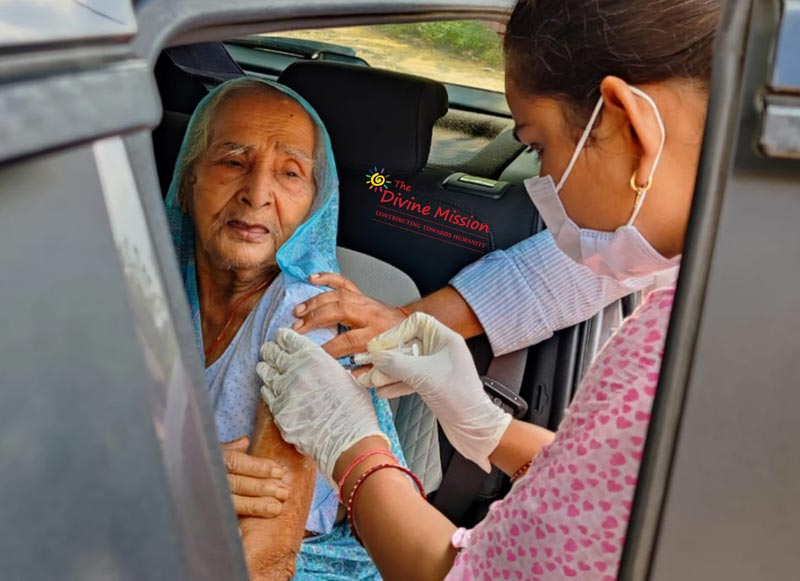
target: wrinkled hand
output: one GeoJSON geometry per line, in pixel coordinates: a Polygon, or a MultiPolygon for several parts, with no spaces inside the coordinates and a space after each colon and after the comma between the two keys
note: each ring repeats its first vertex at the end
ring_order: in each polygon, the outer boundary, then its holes
{"type": "Polygon", "coordinates": [[[397,327],[368,342],[368,349],[372,356],[373,368],[357,378],[361,386],[378,386],[381,397],[394,397],[412,391],[418,393],[437,418],[448,439],[461,454],[488,472],[490,468],[489,456],[496,448],[512,417],[495,405],[484,391],[482,382],[475,369],[472,357],[462,337],[429,315],[415,312],[397,327]],[[422,341],[420,356],[404,355],[390,350],[414,340],[422,341]]]}
{"type": "Polygon", "coordinates": [[[317,329],[341,324],[351,328],[346,332],[338,335],[322,346],[334,358],[365,351],[367,342],[374,337],[401,322],[406,317],[398,308],[392,307],[363,295],[354,283],[342,275],[331,273],[322,273],[317,275],[312,275],[309,280],[312,284],[328,286],[334,289],[316,296],[296,306],[293,314],[300,320],[293,325],[293,329],[301,334],[317,329]]]}
{"type": "Polygon", "coordinates": [[[235,510],[239,517],[250,517],[273,518],[281,513],[283,503],[289,496],[289,490],[282,479],[286,474],[286,469],[269,459],[255,457],[247,453],[250,438],[244,437],[222,445],[223,456],[235,510]]]}
{"type": "Polygon", "coordinates": [[[261,393],[286,441],[295,445],[299,451],[316,460],[321,472],[336,490],[337,484],[331,476],[337,460],[342,453],[357,442],[368,436],[379,436],[388,441],[381,431],[370,395],[356,383],[355,379],[320,347],[310,340],[289,329],[278,329],[275,342],[266,342],[261,349],[262,362],[257,365],[257,371],[264,383],[261,393]]]}

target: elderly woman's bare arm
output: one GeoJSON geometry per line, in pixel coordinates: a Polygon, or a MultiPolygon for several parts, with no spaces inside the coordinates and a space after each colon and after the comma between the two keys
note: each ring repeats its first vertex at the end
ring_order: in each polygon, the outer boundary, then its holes
{"type": "Polygon", "coordinates": [[[284,501],[280,514],[272,518],[244,517],[240,519],[243,546],[251,581],[285,581],[294,577],[296,557],[302,541],[313,494],[316,470],[314,462],[298,453],[294,447],[283,440],[266,405],[261,401],[258,409],[255,428],[249,453],[257,457],[270,459],[287,468],[287,473],[284,479],[290,490],[288,499],[284,501]]]}

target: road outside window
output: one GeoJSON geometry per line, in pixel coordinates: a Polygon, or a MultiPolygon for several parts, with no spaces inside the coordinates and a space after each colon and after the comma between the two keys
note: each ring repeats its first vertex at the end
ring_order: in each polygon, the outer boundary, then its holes
{"type": "Polygon", "coordinates": [[[419,75],[443,82],[499,92],[504,92],[501,39],[499,33],[503,26],[495,22],[471,21],[446,21],[436,22],[291,31],[271,35],[317,41],[347,46],[356,50],[358,56],[373,66],[404,73],[419,75]]]}

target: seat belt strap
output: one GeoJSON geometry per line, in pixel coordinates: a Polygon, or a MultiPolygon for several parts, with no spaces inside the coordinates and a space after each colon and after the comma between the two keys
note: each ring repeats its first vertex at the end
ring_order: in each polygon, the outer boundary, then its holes
{"type": "MultiPolygon", "coordinates": [[[[440,487],[433,504],[440,511],[453,521],[458,521],[464,516],[477,497],[488,476],[481,468],[455,451],[444,473],[440,487]]],[[[518,395],[522,385],[528,352],[527,348],[501,356],[493,358],[486,375],[490,378],[503,384],[518,395]]]]}

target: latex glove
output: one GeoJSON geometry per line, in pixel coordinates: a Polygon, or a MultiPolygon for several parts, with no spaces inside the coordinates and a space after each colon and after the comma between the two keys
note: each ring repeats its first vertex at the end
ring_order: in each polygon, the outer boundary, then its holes
{"type": "Polygon", "coordinates": [[[487,473],[490,469],[489,456],[496,448],[512,417],[494,404],[484,390],[482,382],[476,372],[472,357],[462,337],[429,315],[417,312],[396,327],[368,342],[368,349],[372,356],[373,368],[357,378],[361,386],[378,386],[381,397],[393,397],[411,391],[417,392],[437,418],[449,441],[463,456],[479,465],[487,473]],[[392,350],[413,340],[421,341],[421,356],[404,355],[392,350]]]}
{"type": "Polygon", "coordinates": [[[275,342],[264,343],[261,348],[262,361],[257,366],[257,371],[264,383],[261,393],[286,441],[296,446],[300,452],[315,459],[322,473],[336,491],[337,484],[331,475],[339,455],[367,436],[382,436],[388,442],[386,436],[381,432],[370,394],[359,386],[351,375],[315,343],[289,329],[278,329],[275,342]]]}

